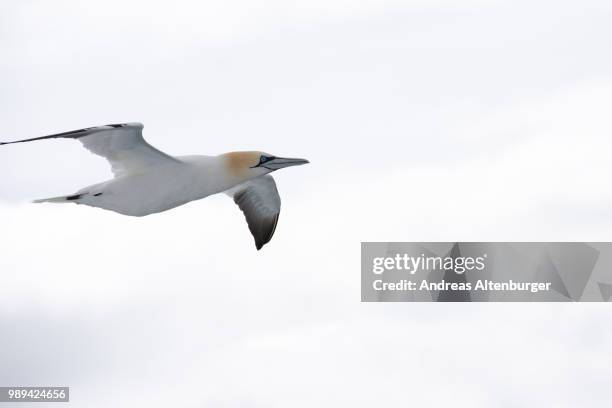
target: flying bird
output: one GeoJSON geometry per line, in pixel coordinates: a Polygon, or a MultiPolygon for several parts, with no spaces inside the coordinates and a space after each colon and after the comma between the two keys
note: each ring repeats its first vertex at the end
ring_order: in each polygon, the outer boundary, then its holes
{"type": "Polygon", "coordinates": [[[168,210],[192,201],[223,192],[232,197],[244,214],[258,250],[271,240],[278,221],[281,203],[274,179],[268,174],[282,168],[310,163],[305,159],[277,157],[267,153],[254,151],[231,152],[215,156],[205,156],[199,155],[175,157],[162,152],[147,143],[142,135],[143,124],[139,123],[125,123],[86,128],[62,133],[9,142],[0,142],[1,145],[56,138],[77,139],[91,152],[107,159],[111,166],[114,178],[104,182],[86,187],[73,194],[33,201],[37,203],[76,203],[104,209],[131,216],[143,216],[168,210]]]}

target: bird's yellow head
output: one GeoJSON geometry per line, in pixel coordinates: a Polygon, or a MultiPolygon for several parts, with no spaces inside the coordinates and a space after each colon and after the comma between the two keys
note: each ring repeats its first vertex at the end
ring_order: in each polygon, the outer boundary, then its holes
{"type": "Polygon", "coordinates": [[[277,157],[267,153],[255,151],[244,151],[242,152],[232,152],[222,155],[225,164],[230,173],[236,177],[248,179],[272,172],[281,168],[305,164],[309,163],[308,160],[295,158],[285,158],[277,157]]]}

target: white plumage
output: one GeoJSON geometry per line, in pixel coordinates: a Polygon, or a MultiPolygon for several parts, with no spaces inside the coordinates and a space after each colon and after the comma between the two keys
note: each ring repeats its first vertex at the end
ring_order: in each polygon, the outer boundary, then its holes
{"type": "Polygon", "coordinates": [[[0,145],[55,138],[70,138],[79,140],[89,151],[107,159],[111,166],[114,178],[104,182],[86,187],[71,195],[42,199],[34,202],[76,203],[105,209],[132,216],[142,216],[168,210],[194,200],[200,199],[216,193],[225,192],[232,197],[244,213],[258,250],[271,239],[277,224],[280,211],[280,198],[273,178],[266,174],[281,168],[308,163],[305,159],[280,158],[261,152],[233,152],[217,156],[196,156],[174,157],[160,151],[147,143],[142,135],[143,124],[138,123],[128,123],[94,127],[34,138],[2,143],[0,145]]]}

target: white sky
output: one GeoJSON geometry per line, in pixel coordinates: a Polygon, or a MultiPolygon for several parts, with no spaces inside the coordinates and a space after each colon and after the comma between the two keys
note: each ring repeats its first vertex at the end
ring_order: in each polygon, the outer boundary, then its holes
{"type": "Polygon", "coordinates": [[[360,1],[62,1],[1,1],[0,6],[0,100],[1,140],[12,140],[107,123],[142,121],[148,141],[170,154],[208,154],[250,149],[310,159],[311,165],[275,172],[284,207],[273,242],[257,253],[241,213],[227,197],[217,196],[139,220],[87,207],[26,204],[31,199],[68,193],[111,176],[106,163],[70,141],[51,141],[3,147],[0,151],[0,355],[0,385],[71,385],[73,407],[258,407],[483,406],[609,406],[612,340],[608,309],[604,304],[360,304],[360,241],[532,241],[609,241],[612,228],[612,191],[609,187],[612,86],[612,7],[605,1],[360,1]]]}

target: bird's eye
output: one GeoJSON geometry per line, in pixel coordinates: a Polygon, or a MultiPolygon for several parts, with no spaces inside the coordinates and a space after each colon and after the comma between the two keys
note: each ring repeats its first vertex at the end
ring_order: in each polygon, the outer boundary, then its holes
{"type": "Polygon", "coordinates": [[[273,157],[269,156],[261,156],[260,161],[261,164],[265,163],[273,159],[273,157]]]}

